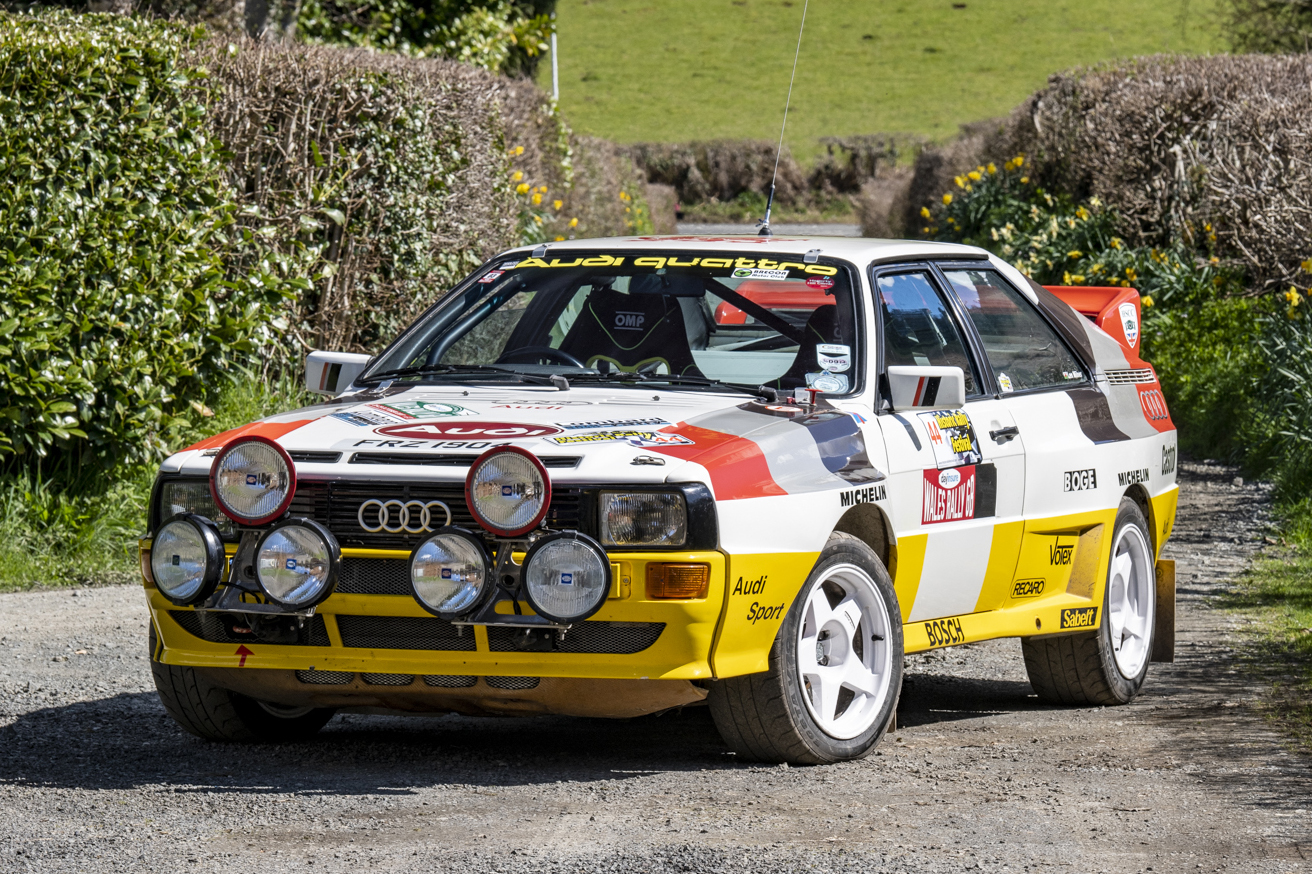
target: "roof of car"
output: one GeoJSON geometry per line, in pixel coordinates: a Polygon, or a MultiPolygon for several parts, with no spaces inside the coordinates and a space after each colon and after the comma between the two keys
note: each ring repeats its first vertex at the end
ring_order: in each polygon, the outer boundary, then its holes
{"type": "Polygon", "coordinates": [[[564,251],[583,249],[639,249],[666,250],[674,246],[686,250],[731,251],[766,253],[803,253],[818,248],[822,255],[859,261],[925,257],[959,257],[974,258],[987,257],[987,251],[977,247],[948,243],[924,241],[793,235],[784,234],[768,237],[749,235],[685,235],[652,235],[557,241],[515,248],[514,252],[530,252],[544,244],[549,251],[555,250],[564,251]]]}

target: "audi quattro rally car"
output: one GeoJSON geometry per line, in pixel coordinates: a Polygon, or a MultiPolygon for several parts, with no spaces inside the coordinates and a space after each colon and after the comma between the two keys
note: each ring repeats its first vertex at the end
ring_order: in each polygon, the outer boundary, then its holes
{"type": "Polygon", "coordinates": [[[330,399],[207,439],[169,458],[160,469],[140,556],[152,618],[152,669],[163,704],[188,731],[212,739],[288,739],[316,732],[337,709],[629,717],[707,701],[727,744],[748,758],[802,763],[846,760],[869,752],[894,716],[905,653],[1001,637],[1020,637],[1034,689],[1052,702],[1117,704],[1137,694],[1151,661],[1172,658],[1173,566],[1158,559],[1176,513],[1176,435],[1153,369],[1139,358],[1139,296],[1132,289],[1043,289],[981,249],[935,243],[815,238],[682,236],[560,242],[501,254],[442,297],[377,357],[315,351],[307,359],[308,385],[330,399]]]}

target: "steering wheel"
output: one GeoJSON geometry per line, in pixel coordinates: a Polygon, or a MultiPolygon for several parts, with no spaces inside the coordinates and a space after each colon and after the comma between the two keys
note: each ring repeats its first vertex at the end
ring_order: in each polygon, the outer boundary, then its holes
{"type": "Polygon", "coordinates": [[[495,363],[499,364],[516,363],[538,363],[538,359],[544,358],[586,370],[586,365],[573,355],[560,349],[544,345],[521,347],[502,354],[495,363]]]}

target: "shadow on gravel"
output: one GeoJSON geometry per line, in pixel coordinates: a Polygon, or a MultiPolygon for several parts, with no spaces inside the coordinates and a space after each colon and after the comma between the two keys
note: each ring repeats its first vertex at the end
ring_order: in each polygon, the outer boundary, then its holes
{"type": "Polygon", "coordinates": [[[1011,712],[1051,708],[1040,703],[1027,682],[956,677],[936,674],[911,674],[906,677],[898,709],[898,728],[910,728],[922,725],[979,718],[1011,712]]]}

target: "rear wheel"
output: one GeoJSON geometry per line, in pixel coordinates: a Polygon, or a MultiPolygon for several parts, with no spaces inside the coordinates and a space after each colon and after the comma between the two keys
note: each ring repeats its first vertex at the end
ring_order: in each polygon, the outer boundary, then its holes
{"type": "Polygon", "coordinates": [[[1127,703],[1139,693],[1146,677],[1152,645],[1156,603],[1155,569],[1147,523],[1139,507],[1130,499],[1123,499],[1116,518],[1100,626],[1096,631],[1060,637],[1022,640],[1022,647],[1031,684],[1041,699],[1054,703],[1112,705],[1127,703]]]}
{"type": "Polygon", "coordinates": [[[900,614],[892,584],[880,560],[866,544],[849,534],[834,533],[784,621],[772,647],[767,671],[718,681],[710,692],[711,711],[722,737],[742,757],[759,761],[817,764],[856,759],[868,754],[885,732],[896,707],[901,684],[903,657],[900,614]]]}
{"type": "Polygon", "coordinates": [[[303,740],[317,733],[334,715],[334,709],[283,705],[258,700],[217,686],[192,667],[167,665],[155,660],[157,638],[153,623],[150,630],[150,643],[152,675],[161,701],[168,712],[186,731],[206,740],[237,742],[289,742],[303,740]]]}

